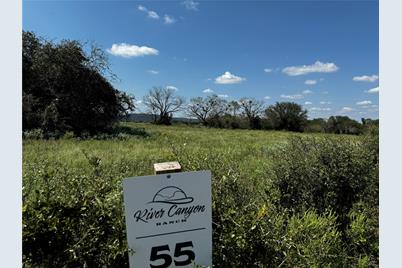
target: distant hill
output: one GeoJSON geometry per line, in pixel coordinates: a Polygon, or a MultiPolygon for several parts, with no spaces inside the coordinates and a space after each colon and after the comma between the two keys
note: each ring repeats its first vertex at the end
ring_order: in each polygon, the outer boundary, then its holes
{"type": "MultiPolygon", "coordinates": [[[[156,115],[157,119],[158,117],[158,115],[147,114],[145,113],[132,113],[120,119],[124,121],[139,122],[153,122],[156,115]]],[[[172,122],[194,123],[198,123],[199,121],[200,120],[182,117],[173,117],[172,122]]]]}

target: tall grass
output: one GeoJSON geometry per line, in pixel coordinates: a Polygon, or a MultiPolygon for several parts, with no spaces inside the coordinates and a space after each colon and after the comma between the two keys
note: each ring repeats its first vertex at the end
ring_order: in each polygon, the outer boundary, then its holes
{"type": "Polygon", "coordinates": [[[147,124],[124,123],[125,127],[145,129],[147,135],[128,135],[116,138],[79,140],[68,136],[58,140],[46,140],[24,139],[23,144],[23,255],[25,266],[66,267],[124,267],[128,262],[122,198],[122,178],[153,174],[152,163],[178,160],[185,171],[211,169],[213,176],[212,191],[214,263],[216,267],[315,267],[376,266],[378,257],[377,217],[376,202],[366,196],[369,192],[374,197],[378,181],[378,159],[366,158],[367,154],[376,156],[375,150],[378,146],[364,137],[318,134],[306,134],[270,131],[211,129],[193,126],[179,125],[166,127],[147,124]],[[357,187],[356,193],[352,192],[352,204],[344,211],[334,205],[336,197],[328,190],[321,201],[312,202],[311,193],[332,180],[333,192],[344,184],[336,184],[340,177],[333,175],[341,171],[345,174],[353,172],[353,183],[365,182],[363,189],[357,187]],[[340,156],[328,164],[318,159],[331,154],[340,156]],[[303,196],[295,201],[290,196],[299,193],[299,188],[303,196]],[[293,187],[284,187],[287,180],[293,187]],[[314,167],[318,177],[308,167],[314,167]]]}

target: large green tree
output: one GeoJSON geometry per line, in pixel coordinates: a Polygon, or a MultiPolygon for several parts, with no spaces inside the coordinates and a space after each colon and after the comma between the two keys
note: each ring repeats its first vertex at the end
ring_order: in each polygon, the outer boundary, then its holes
{"type": "Polygon", "coordinates": [[[305,126],[307,122],[307,110],[304,110],[301,105],[293,102],[278,102],[275,104],[270,106],[265,110],[265,114],[267,118],[273,127],[274,129],[281,130],[283,129],[291,131],[303,131],[305,126]]]}
{"type": "Polygon", "coordinates": [[[357,122],[358,121],[352,119],[347,116],[332,116],[327,120],[326,131],[326,132],[340,134],[361,134],[362,132],[363,126],[357,122]]]}
{"type": "Polygon", "coordinates": [[[23,129],[28,130],[34,128],[41,128],[46,134],[53,133],[63,133],[69,130],[80,136],[84,132],[94,133],[110,129],[119,116],[128,111],[134,110],[133,98],[125,93],[119,91],[113,87],[109,80],[114,77],[110,70],[106,55],[104,51],[93,45],[87,53],[83,44],[77,41],[65,40],[58,43],[37,37],[33,32],[23,32],[23,49],[22,53],[23,63],[23,129]]]}

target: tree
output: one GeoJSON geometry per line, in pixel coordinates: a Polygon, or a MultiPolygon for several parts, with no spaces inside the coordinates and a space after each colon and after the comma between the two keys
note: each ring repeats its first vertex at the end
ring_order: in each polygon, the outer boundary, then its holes
{"type": "Polygon", "coordinates": [[[63,133],[68,130],[73,131],[77,136],[84,132],[94,133],[109,130],[117,120],[120,114],[135,109],[132,97],[115,89],[106,77],[110,70],[106,54],[100,48],[92,47],[90,54],[86,53],[83,44],[74,40],[64,40],[58,43],[41,39],[31,32],[23,32],[23,94],[23,129],[41,128],[46,133],[63,133]]]}
{"type": "Polygon", "coordinates": [[[125,92],[121,91],[117,91],[116,93],[118,100],[119,104],[120,102],[119,109],[119,116],[122,117],[126,116],[131,112],[135,111],[136,108],[135,103],[135,97],[125,92]]]}
{"type": "Polygon", "coordinates": [[[152,112],[158,111],[159,117],[155,123],[161,124],[170,125],[174,113],[182,110],[182,107],[184,103],[184,99],[174,94],[175,90],[171,88],[167,87],[155,87],[150,90],[148,94],[143,97],[143,102],[146,107],[152,112]]]}
{"type": "Polygon", "coordinates": [[[239,104],[241,107],[243,111],[243,116],[244,114],[247,118],[249,122],[250,128],[254,129],[259,128],[261,128],[260,115],[263,110],[264,106],[264,103],[253,98],[244,98],[246,97],[239,99],[239,104]]]}
{"type": "Polygon", "coordinates": [[[360,123],[352,119],[347,116],[332,116],[327,120],[326,132],[340,134],[361,134],[363,131],[363,125],[359,124],[360,123]]]}
{"type": "Polygon", "coordinates": [[[270,106],[265,110],[265,114],[267,118],[271,123],[274,129],[281,130],[283,129],[291,131],[303,131],[304,128],[307,122],[307,110],[304,110],[301,105],[293,102],[280,102],[282,103],[277,102],[276,104],[270,106]]]}
{"type": "Polygon", "coordinates": [[[309,132],[325,132],[326,125],[327,123],[325,119],[321,118],[313,118],[315,119],[308,120],[306,125],[304,129],[304,131],[309,132]]]}
{"type": "Polygon", "coordinates": [[[214,97],[208,96],[210,97],[205,98],[201,97],[198,97],[191,99],[189,104],[187,108],[187,114],[192,117],[196,117],[203,125],[208,125],[208,119],[211,115],[214,110],[214,106],[216,105],[216,102],[214,97]]]}
{"type": "Polygon", "coordinates": [[[237,114],[241,107],[238,101],[233,100],[228,103],[228,110],[231,114],[233,116],[237,116],[237,114]]]}

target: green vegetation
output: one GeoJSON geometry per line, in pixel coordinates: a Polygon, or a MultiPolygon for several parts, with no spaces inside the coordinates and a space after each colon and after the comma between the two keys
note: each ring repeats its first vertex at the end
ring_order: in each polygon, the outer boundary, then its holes
{"type": "Polygon", "coordinates": [[[127,267],[128,260],[123,209],[122,178],[152,174],[152,163],[178,160],[185,171],[212,170],[213,226],[213,262],[216,267],[378,267],[378,130],[372,129],[369,134],[359,136],[324,134],[319,133],[313,134],[273,131],[221,129],[181,125],[166,126],[126,123],[121,125],[122,130],[117,135],[75,138],[68,132],[61,139],[38,140],[35,133],[26,136],[23,142],[23,262],[28,267],[127,267]]]}
{"type": "Polygon", "coordinates": [[[362,124],[345,116],[332,116],[328,120],[320,119],[307,120],[307,112],[298,103],[283,102],[266,107],[262,101],[246,97],[228,102],[216,95],[194,98],[188,103],[171,88],[154,87],[143,99],[156,124],[117,123],[135,109],[134,98],[114,88],[111,83],[115,77],[110,70],[106,54],[94,45],[89,50],[79,41],[64,40],[58,43],[40,38],[31,32],[23,32],[23,232],[23,262],[26,267],[127,267],[128,263],[122,191],[122,178],[153,174],[152,163],[178,160],[185,171],[212,170],[213,254],[214,267],[378,267],[378,120],[362,119],[362,124]],[[199,124],[164,126],[172,124],[173,114],[179,111],[199,120],[199,124]],[[365,134],[359,136],[327,134],[365,134]],[[294,132],[276,131],[272,130],[289,130],[294,132]]]}
{"type": "Polygon", "coordinates": [[[110,132],[118,117],[134,110],[133,98],[125,93],[115,89],[110,82],[114,76],[110,71],[107,57],[104,51],[95,46],[91,46],[90,51],[85,51],[85,46],[78,41],[64,40],[58,43],[40,38],[31,32],[23,32],[22,56],[23,88],[22,96],[23,106],[22,118],[24,131],[40,130],[44,137],[59,137],[67,131],[73,131],[78,137],[87,133],[93,134],[101,132],[110,132]]]}

